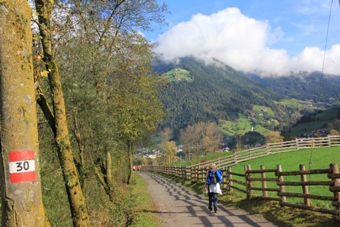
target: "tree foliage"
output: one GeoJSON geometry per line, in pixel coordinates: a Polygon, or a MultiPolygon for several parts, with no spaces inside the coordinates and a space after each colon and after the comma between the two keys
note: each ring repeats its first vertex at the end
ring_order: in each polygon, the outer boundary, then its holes
{"type": "Polygon", "coordinates": [[[184,129],[180,130],[180,142],[184,147],[185,152],[188,158],[191,152],[195,152],[195,158],[197,158],[200,153],[206,154],[215,152],[221,145],[222,140],[223,136],[218,130],[217,125],[213,123],[199,122],[199,123],[189,126],[184,129]]]}
{"type": "MultiPolygon", "coordinates": [[[[71,159],[77,168],[74,172],[79,174],[80,181],[77,185],[81,187],[88,200],[92,194],[87,192],[93,191],[91,180],[96,177],[113,204],[119,206],[120,199],[117,190],[122,182],[130,183],[132,164],[132,151],[135,142],[149,134],[157,127],[163,116],[162,105],[157,96],[158,92],[156,88],[159,81],[152,72],[151,64],[152,54],[149,44],[139,31],[151,30],[155,23],[163,23],[163,14],[166,10],[166,5],[159,6],[155,0],[136,0],[128,1],[124,0],[106,1],[46,1],[40,0],[35,2],[38,8],[42,6],[48,10],[45,14],[38,10],[40,31],[46,29],[46,35],[36,35],[35,50],[35,77],[40,101],[47,108],[42,108],[56,139],[69,140],[69,144],[62,142],[69,150],[73,149],[75,156],[71,159]],[[60,77],[60,93],[63,97],[57,96],[50,76],[58,70],[60,77]],[[59,136],[60,124],[57,117],[60,112],[63,116],[70,130],[64,130],[67,135],[59,136]],[[65,111],[61,112],[56,111],[56,105],[65,102],[65,111]],[[50,17],[41,19],[46,16],[53,15],[53,21],[50,17]],[[56,101],[55,97],[60,97],[60,102],[56,101]],[[48,38],[48,45],[43,42],[48,38]]],[[[41,132],[47,132],[45,127],[41,127],[41,132]]],[[[82,193],[73,193],[79,195],[82,193]]]]}
{"type": "Polygon", "coordinates": [[[271,143],[282,142],[283,140],[283,136],[280,135],[282,134],[278,131],[274,131],[267,133],[265,137],[266,139],[266,143],[271,143]]]}

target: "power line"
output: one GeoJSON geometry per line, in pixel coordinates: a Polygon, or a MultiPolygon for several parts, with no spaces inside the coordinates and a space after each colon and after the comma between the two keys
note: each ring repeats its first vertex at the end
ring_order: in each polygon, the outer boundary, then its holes
{"type": "MultiPolygon", "coordinates": [[[[327,28],[326,33],[326,37],[325,41],[324,52],[322,66],[321,72],[319,85],[319,89],[317,89],[317,102],[319,101],[320,97],[320,93],[322,86],[322,80],[324,72],[324,68],[326,55],[326,51],[328,42],[329,29],[330,25],[331,14],[332,10],[333,0],[331,0],[331,3],[329,13],[327,28]]],[[[310,155],[309,168],[310,170],[312,167],[312,160],[314,144],[313,143],[310,155]]],[[[314,125],[316,125],[316,117],[314,120],[314,125]]],[[[339,1],[339,6],[340,4],[340,0],[339,1]]]]}

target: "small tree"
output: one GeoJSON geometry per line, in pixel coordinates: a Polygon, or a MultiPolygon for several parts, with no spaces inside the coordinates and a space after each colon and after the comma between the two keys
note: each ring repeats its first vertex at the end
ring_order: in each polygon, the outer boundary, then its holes
{"type": "Polygon", "coordinates": [[[280,132],[278,131],[272,131],[268,133],[267,133],[265,137],[266,138],[266,142],[269,143],[271,143],[282,142],[284,137],[280,135],[280,132]]]}
{"type": "Polygon", "coordinates": [[[171,163],[175,157],[176,155],[177,147],[174,141],[167,141],[162,148],[162,149],[165,154],[167,158],[168,163],[171,163]]]}
{"type": "Polygon", "coordinates": [[[201,142],[204,148],[204,155],[215,152],[218,148],[219,147],[223,137],[221,133],[220,133],[216,124],[212,123],[206,123],[204,129],[204,136],[201,140],[201,142]]]}

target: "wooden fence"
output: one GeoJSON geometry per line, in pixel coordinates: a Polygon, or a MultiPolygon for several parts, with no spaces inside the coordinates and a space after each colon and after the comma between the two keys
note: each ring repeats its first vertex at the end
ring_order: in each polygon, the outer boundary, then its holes
{"type": "MultiPolygon", "coordinates": [[[[304,164],[299,166],[299,170],[293,171],[283,171],[281,165],[277,165],[277,169],[266,169],[262,165],[259,170],[252,170],[250,165],[244,166],[244,173],[232,172],[231,167],[221,169],[224,176],[222,184],[222,191],[229,191],[237,190],[246,194],[247,198],[254,197],[265,199],[278,201],[281,206],[286,206],[318,212],[322,213],[331,214],[334,219],[340,221],[340,176],[337,164],[330,164],[330,167],[325,169],[305,170],[304,164]],[[331,203],[325,207],[311,206],[311,200],[317,200],[328,201],[331,203]],[[324,178],[325,180],[312,181],[307,178],[308,175],[318,175],[324,178]],[[315,194],[311,194],[311,187],[328,187],[321,189],[322,193],[315,194]],[[284,179],[295,175],[294,181],[284,179]],[[291,188],[300,188],[300,193],[295,190],[291,188]],[[293,202],[297,199],[302,199],[302,202],[293,202]],[[273,175],[269,178],[267,174],[273,175]],[[334,209],[329,208],[333,205],[334,209]]],[[[188,180],[195,184],[204,184],[206,179],[206,173],[209,167],[185,167],[163,166],[143,166],[141,171],[148,171],[159,172],[168,175],[172,175],[182,179],[188,180]]],[[[316,202],[315,204],[320,204],[316,202]]]]}
{"type": "Polygon", "coordinates": [[[332,147],[336,146],[340,146],[340,135],[331,135],[326,137],[312,138],[302,138],[294,140],[275,143],[269,143],[263,146],[249,149],[240,151],[237,151],[230,155],[225,157],[207,161],[192,165],[189,167],[206,167],[212,163],[216,163],[220,168],[227,167],[237,164],[237,163],[262,157],[284,152],[289,152],[309,148],[332,147]]]}
{"type": "Polygon", "coordinates": [[[289,152],[309,148],[331,147],[340,146],[340,136],[331,136],[316,138],[306,138],[276,143],[269,143],[264,146],[236,152],[228,156],[214,160],[203,162],[187,167],[163,166],[142,166],[141,171],[148,171],[159,172],[168,175],[172,175],[189,181],[194,184],[204,184],[208,167],[212,163],[216,163],[223,172],[225,177],[223,179],[222,190],[227,191],[237,190],[246,194],[247,198],[254,197],[279,201],[280,205],[309,210],[324,213],[331,214],[334,219],[340,221],[340,176],[337,164],[331,164],[328,169],[305,170],[304,166],[300,165],[299,171],[282,172],[282,168],[279,164],[276,169],[266,169],[262,165],[259,170],[252,170],[250,165],[245,166],[243,173],[232,172],[231,167],[241,162],[283,152],[289,152]],[[330,206],[336,207],[334,209],[312,206],[310,200],[316,200],[331,201],[330,206]],[[328,187],[323,192],[331,193],[333,195],[315,195],[310,193],[312,187],[328,187]],[[319,181],[307,181],[307,177],[312,175],[324,175],[327,180],[319,181]],[[297,194],[296,190],[288,191],[292,188],[301,187],[301,192],[297,194]],[[295,181],[286,181],[283,179],[295,176],[295,181]],[[289,202],[299,198],[304,202],[289,202]],[[301,180],[296,181],[296,177],[301,180]]]}

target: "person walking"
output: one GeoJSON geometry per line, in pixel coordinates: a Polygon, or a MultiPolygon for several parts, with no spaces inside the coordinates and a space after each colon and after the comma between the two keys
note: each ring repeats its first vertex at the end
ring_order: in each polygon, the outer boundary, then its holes
{"type": "Polygon", "coordinates": [[[213,207],[216,214],[217,210],[218,198],[218,194],[222,195],[222,193],[220,185],[222,182],[222,173],[221,171],[217,169],[217,167],[215,163],[209,165],[209,168],[206,175],[206,193],[208,194],[209,198],[209,203],[208,208],[211,212],[213,207]]]}

